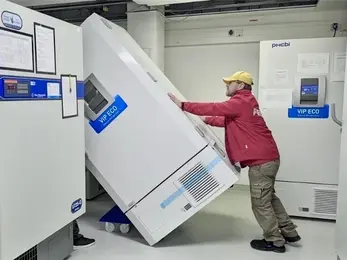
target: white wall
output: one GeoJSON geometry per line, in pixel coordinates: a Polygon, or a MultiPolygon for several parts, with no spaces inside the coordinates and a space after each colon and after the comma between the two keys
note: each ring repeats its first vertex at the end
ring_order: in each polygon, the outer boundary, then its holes
{"type": "MultiPolygon", "coordinates": [[[[224,93],[225,89],[220,77],[228,75],[238,70],[246,70],[252,73],[257,84],[259,65],[259,41],[266,40],[299,38],[332,37],[331,24],[335,22],[341,23],[343,28],[347,30],[347,19],[346,10],[330,11],[317,11],[311,9],[302,9],[248,13],[204,16],[172,19],[167,19],[166,27],[165,72],[168,77],[181,92],[189,99],[198,101],[225,100],[224,93]],[[239,37],[227,35],[231,28],[243,35],[239,37]]],[[[248,184],[247,168],[243,173],[239,184],[248,184]]],[[[223,140],[224,135],[222,130],[215,131],[223,140]]],[[[338,36],[347,36],[346,32],[336,34],[338,36]]],[[[257,96],[257,88],[253,91],[257,96]]]]}
{"type": "Polygon", "coordinates": [[[129,33],[153,61],[163,72],[164,70],[164,57],[165,25],[165,19],[159,12],[155,10],[150,11],[136,12],[128,12],[127,17],[127,29],[129,33]]]}

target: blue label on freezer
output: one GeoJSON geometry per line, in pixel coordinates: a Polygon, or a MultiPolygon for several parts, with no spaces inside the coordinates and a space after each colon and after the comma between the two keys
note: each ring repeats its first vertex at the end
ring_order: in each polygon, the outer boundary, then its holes
{"type": "Polygon", "coordinates": [[[295,118],[314,119],[325,119],[329,118],[329,105],[325,104],[324,107],[293,107],[288,109],[288,118],[295,118]]]}
{"type": "Polygon", "coordinates": [[[114,102],[110,105],[108,107],[97,119],[93,121],[91,120],[89,123],[91,126],[95,131],[95,132],[99,134],[111,124],[123,111],[125,111],[128,106],[124,100],[118,95],[114,98],[114,102]]]}
{"type": "Polygon", "coordinates": [[[79,211],[82,207],[83,203],[82,199],[77,199],[79,200],[74,201],[71,206],[71,213],[74,214],[79,211]]]}
{"type": "MultiPolygon", "coordinates": [[[[9,76],[0,75],[0,101],[23,100],[61,100],[61,79],[50,79],[29,77],[9,76]]],[[[84,99],[84,83],[81,81],[77,81],[77,97],[80,101],[84,99]]]]}
{"type": "Polygon", "coordinates": [[[3,13],[2,11],[1,18],[2,22],[5,27],[16,30],[21,30],[23,26],[23,22],[21,17],[17,14],[8,11],[4,11],[3,13]]]}
{"type": "Polygon", "coordinates": [[[186,180],[184,185],[183,185],[160,204],[160,208],[164,209],[183,194],[183,193],[187,188],[192,187],[202,179],[208,174],[210,174],[212,169],[222,161],[221,157],[217,156],[214,160],[209,163],[206,168],[203,169],[190,176],[188,180],[186,180]]]}

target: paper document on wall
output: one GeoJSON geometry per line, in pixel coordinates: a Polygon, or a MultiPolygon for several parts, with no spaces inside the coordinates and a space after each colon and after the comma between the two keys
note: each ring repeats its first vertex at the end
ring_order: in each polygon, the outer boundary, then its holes
{"type": "Polygon", "coordinates": [[[33,72],[34,71],[33,56],[33,41],[31,36],[15,32],[11,32],[6,30],[0,29],[0,68],[4,69],[8,69],[33,72]]]}
{"type": "Polygon", "coordinates": [[[333,71],[331,77],[333,82],[343,82],[345,78],[346,60],[346,54],[345,52],[343,53],[334,53],[333,71]]]}
{"type": "Polygon", "coordinates": [[[275,80],[274,80],[276,84],[286,84],[288,81],[288,71],[284,69],[279,69],[275,71],[275,80]]]}
{"type": "Polygon", "coordinates": [[[260,105],[261,109],[276,108],[290,108],[292,105],[292,89],[265,89],[261,91],[260,100],[260,105]]]}
{"type": "Polygon", "coordinates": [[[76,76],[62,76],[61,80],[62,98],[62,104],[63,108],[62,110],[63,114],[63,118],[66,118],[78,116],[78,110],[77,89],[77,80],[76,76]]]}
{"type": "Polygon", "coordinates": [[[49,28],[35,23],[35,29],[36,51],[36,56],[37,72],[47,73],[54,74],[56,73],[56,68],[55,45],[55,32],[53,28],[49,28]]]}
{"type": "Polygon", "coordinates": [[[58,83],[47,83],[47,97],[50,98],[56,98],[60,97],[60,84],[58,83]]]}
{"type": "Polygon", "coordinates": [[[330,56],[329,53],[303,53],[298,55],[298,60],[297,69],[299,73],[312,74],[325,74],[329,73],[329,60],[330,56]]]}

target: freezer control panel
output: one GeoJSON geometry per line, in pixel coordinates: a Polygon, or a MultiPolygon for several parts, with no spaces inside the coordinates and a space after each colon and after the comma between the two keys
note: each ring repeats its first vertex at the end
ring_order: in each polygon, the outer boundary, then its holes
{"type": "Polygon", "coordinates": [[[30,97],[31,93],[30,88],[31,88],[30,81],[28,80],[7,79],[6,79],[4,81],[4,97],[9,97],[13,98],[20,97],[30,97]]]}
{"type": "Polygon", "coordinates": [[[318,103],[319,95],[319,79],[317,78],[303,78],[302,80],[301,78],[300,95],[300,104],[308,104],[315,105],[318,103]]]}
{"type": "Polygon", "coordinates": [[[327,80],[325,75],[311,75],[308,77],[304,77],[298,76],[295,80],[295,87],[293,93],[293,102],[292,106],[297,108],[300,107],[321,107],[321,108],[325,107],[326,91],[326,82],[327,80]]]}

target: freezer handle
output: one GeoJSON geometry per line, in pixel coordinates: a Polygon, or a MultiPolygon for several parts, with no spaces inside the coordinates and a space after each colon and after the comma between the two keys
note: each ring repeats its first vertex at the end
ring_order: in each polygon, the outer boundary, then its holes
{"type": "Polygon", "coordinates": [[[195,126],[196,131],[203,137],[205,137],[205,135],[203,131],[197,126],[195,126]]]}
{"type": "Polygon", "coordinates": [[[213,146],[216,151],[224,158],[226,157],[226,154],[223,149],[222,150],[216,142],[215,142],[213,146]]]}
{"type": "Polygon", "coordinates": [[[342,121],[339,120],[336,116],[336,107],[335,103],[332,103],[331,106],[331,115],[332,119],[335,123],[341,127],[342,127],[342,121]]]}

